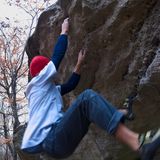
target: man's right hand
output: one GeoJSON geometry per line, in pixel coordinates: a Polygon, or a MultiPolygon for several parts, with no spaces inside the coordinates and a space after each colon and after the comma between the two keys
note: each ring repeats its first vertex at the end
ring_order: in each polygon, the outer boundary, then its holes
{"type": "Polygon", "coordinates": [[[62,24],[61,30],[61,34],[68,34],[69,28],[69,18],[68,18],[64,19],[64,20],[62,24]]]}
{"type": "Polygon", "coordinates": [[[83,65],[86,55],[86,49],[81,49],[78,55],[77,65],[81,66],[82,65],[83,65]]]}
{"type": "Polygon", "coordinates": [[[78,58],[77,63],[74,69],[74,72],[78,74],[80,74],[81,70],[82,67],[85,60],[86,54],[86,49],[82,49],[82,51],[81,49],[78,55],[78,58]]]}

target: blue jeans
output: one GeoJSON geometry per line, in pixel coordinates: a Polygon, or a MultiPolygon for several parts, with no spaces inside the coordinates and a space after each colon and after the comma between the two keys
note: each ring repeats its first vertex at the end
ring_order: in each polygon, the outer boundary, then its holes
{"type": "Polygon", "coordinates": [[[89,89],[88,89],[81,93],[75,101],[65,113],[63,117],[60,121],[59,123],[53,125],[51,130],[48,135],[42,143],[43,151],[56,158],[65,158],[71,155],[87,132],[90,124],[92,122],[99,126],[101,128],[105,130],[110,134],[114,134],[115,133],[119,123],[120,123],[123,118],[123,114],[120,112],[115,108],[101,96],[97,93],[89,89]]]}

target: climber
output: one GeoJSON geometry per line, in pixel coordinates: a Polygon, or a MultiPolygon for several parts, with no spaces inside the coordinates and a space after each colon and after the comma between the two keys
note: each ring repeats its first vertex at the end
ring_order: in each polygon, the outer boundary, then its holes
{"type": "Polygon", "coordinates": [[[118,140],[127,145],[133,150],[139,154],[142,160],[152,160],[157,150],[160,146],[160,129],[153,131],[149,131],[144,134],[139,134],[132,131],[123,124],[124,114],[118,110],[99,94],[90,89],[88,89],[81,93],[65,113],[62,110],[63,104],[61,96],[73,90],[77,85],[80,79],[80,72],[86,56],[86,50],[81,50],[78,55],[78,60],[69,80],[66,83],[57,85],[54,83],[57,71],[67,48],[67,37],[69,29],[69,21],[67,17],[62,24],[61,33],[55,46],[51,60],[43,56],[35,56],[30,63],[30,72],[32,79],[27,86],[26,92],[26,96],[28,100],[29,112],[29,120],[23,137],[21,149],[25,152],[32,154],[44,152],[56,158],[64,158],[70,156],[78,145],[88,130],[89,126],[92,122],[112,135],[118,140]]]}

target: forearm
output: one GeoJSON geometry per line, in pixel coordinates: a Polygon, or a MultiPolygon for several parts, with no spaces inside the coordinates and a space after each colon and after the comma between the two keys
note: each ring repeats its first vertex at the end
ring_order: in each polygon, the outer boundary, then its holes
{"type": "Polygon", "coordinates": [[[53,63],[54,63],[55,66],[58,71],[58,69],[60,64],[65,54],[67,48],[68,42],[68,38],[67,34],[61,34],[58,39],[57,42],[53,51],[52,58],[51,58],[53,63]]]}
{"type": "Polygon", "coordinates": [[[81,73],[81,64],[79,64],[77,63],[75,67],[73,72],[80,75],[81,73]]]}
{"type": "Polygon", "coordinates": [[[81,73],[82,66],[83,66],[86,53],[86,50],[81,50],[78,55],[78,60],[74,69],[74,72],[80,75],[81,73]]]}

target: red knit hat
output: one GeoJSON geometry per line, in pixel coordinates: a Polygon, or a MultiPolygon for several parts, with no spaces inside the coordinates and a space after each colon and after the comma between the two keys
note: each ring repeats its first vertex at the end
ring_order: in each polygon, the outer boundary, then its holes
{"type": "Polygon", "coordinates": [[[50,59],[46,57],[42,56],[36,56],[31,60],[30,67],[30,73],[32,77],[34,77],[38,74],[39,74],[40,71],[49,63],[50,59]]]}

